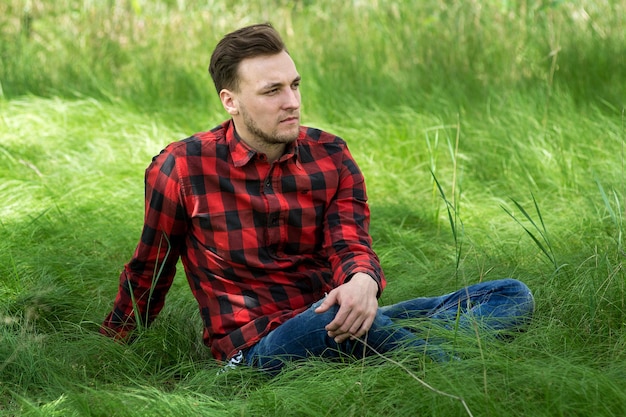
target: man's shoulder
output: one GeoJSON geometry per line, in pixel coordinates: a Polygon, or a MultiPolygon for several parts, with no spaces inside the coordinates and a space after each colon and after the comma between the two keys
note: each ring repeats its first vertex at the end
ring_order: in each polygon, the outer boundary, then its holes
{"type": "Polygon", "coordinates": [[[187,156],[200,155],[204,149],[206,153],[206,146],[217,145],[225,142],[227,123],[223,123],[210,130],[196,133],[186,138],[171,143],[163,150],[177,157],[182,156],[187,156]]]}
{"type": "Polygon", "coordinates": [[[343,146],[345,142],[342,138],[336,135],[321,129],[313,127],[305,126],[301,126],[301,141],[307,143],[324,145],[329,144],[334,144],[343,146]]]}
{"type": "Polygon", "coordinates": [[[232,121],[228,120],[218,125],[211,130],[197,133],[188,138],[183,140],[187,142],[194,141],[198,141],[213,142],[217,143],[221,141],[225,141],[226,137],[226,133],[228,129],[231,122],[232,121]]]}
{"type": "Polygon", "coordinates": [[[319,161],[327,158],[333,160],[335,165],[340,164],[342,159],[348,154],[348,148],[346,143],[341,137],[317,128],[301,126],[301,134],[298,143],[298,149],[299,157],[301,162],[308,162],[319,161]]]}

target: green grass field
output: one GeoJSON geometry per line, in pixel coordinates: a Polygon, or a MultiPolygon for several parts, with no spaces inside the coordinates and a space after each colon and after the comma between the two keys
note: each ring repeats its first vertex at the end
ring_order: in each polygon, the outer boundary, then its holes
{"type": "Polygon", "coordinates": [[[600,1],[320,0],[156,0],[4,0],[0,5],[0,416],[626,416],[626,115],[626,1],[600,1]],[[206,68],[214,45],[223,34],[246,24],[269,20],[281,31],[302,76],[303,123],[325,129],[344,137],[367,178],[372,217],[371,232],[389,282],[381,303],[446,292],[465,284],[508,276],[524,280],[534,292],[538,310],[528,331],[507,343],[481,337],[457,338],[452,341],[468,359],[456,363],[433,364],[415,352],[342,364],[314,360],[290,366],[273,380],[245,368],[221,374],[202,341],[198,309],[181,270],[158,320],[130,345],[117,344],[97,334],[98,326],[111,307],[122,265],[129,260],[141,230],[143,211],[143,173],[151,158],[168,143],[213,127],[225,118],[206,68]]]}

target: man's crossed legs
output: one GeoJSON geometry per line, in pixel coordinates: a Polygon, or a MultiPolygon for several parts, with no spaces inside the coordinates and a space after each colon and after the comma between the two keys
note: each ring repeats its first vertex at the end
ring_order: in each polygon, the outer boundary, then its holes
{"type": "Polygon", "coordinates": [[[381,354],[398,348],[417,349],[437,361],[449,360],[452,356],[444,352],[434,339],[425,340],[422,335],[400,325],[402,319],[429,319],[441,324],[445,327],[472,330],[475,323],[481,328],[496,334],[523,330],[531,318],[534,308],[533,296],[526,285],[514,279],[501,279],[472,285],[443,296],[418,298],[379,308],[375,319],[364,340],[348,340],[339,344],[328,336],[325,326],[332,321],[340,306],[336,306],[323,313],[316,313],[314,309],[322,303],[322,299],[269,333],[256,344],[242,353],[237,360],[275,375],[286,362],[312,357],[336,358],[347,355],[361,357],[376,354],[372,349],[381,354]]]}

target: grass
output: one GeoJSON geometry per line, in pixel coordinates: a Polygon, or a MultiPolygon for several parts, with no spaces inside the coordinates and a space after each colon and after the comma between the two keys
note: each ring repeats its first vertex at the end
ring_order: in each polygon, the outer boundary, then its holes
{"type": "Polygon", "coordinates": [[[252,2],[111,0],[106,2],[10,0],[0,4],[0,416],[303,416],[454,415],[612,416],[626,413],[626,322],[624,232],[626,137],[624,111],[626,92],[626,1],[405,2],[305,0],[273,0],[252,2]],[[380,301],[385,305],[412,296],[439,294],[467,283],[507,276],[519,277],[533,289],[538,307],[530,330],[507,344],[473,336],[450,341],[469,358],[454,364],[433,364],[414,352],[341,364],[315,360],[291,366],[273,380],[245,368],[221,374],[202,341],[199,313],[181,271],[158,320],[127,347],[102,338],[96,330],[112,304],[121,267],[130,258],[142,225],[143,172],[152,157],[169,142],[212,127],[225,119],[206,70],[212,46],[226,32],[253,21],[271,20],[280,29],[303,76],[304,122],[344,136],[366,176],[372,212],[372,237],[390,283],[380,301]]]}

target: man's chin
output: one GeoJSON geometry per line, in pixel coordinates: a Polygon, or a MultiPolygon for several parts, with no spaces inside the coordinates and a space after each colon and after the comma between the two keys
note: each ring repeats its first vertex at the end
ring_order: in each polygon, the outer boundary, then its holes
{"type": "Polygon", "coordinates": [[[296,141],[299,136],[300,131],[298,125],[297,127],[281,134],[277,135],[276,138],[279,142],[284,143],[291,143],[295,141],[296,141]]]}

